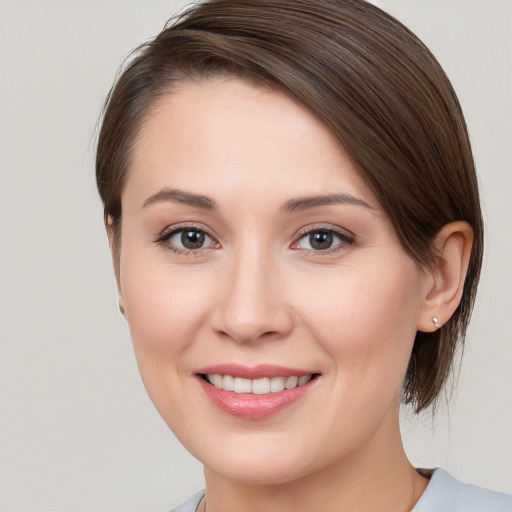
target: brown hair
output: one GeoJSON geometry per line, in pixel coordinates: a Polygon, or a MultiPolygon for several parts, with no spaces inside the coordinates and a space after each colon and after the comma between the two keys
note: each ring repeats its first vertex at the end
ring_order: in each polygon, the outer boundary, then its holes
{"type": "Polygon", "coordinates": [[[403,388],[403,400],[413,405],[418,412],[435,402],[449,374],[457,347],[462,346],[472,309],[482,261],[483,231],[476,175],[464,117],[452,86],[436,59],[415,35],[394,18],[362,0],[217,0],[200,3],[169,23],[155,39],[137,49],[132,60],[112,88],[107,99],[97,148],[96,171],[98,188],[104,204],[104,213],[113,230],[115,259],[120,242],[122,213],[121,196],[129,170],[131,150],[145,117],[155,100],[185,81],[223,74],[238,76],[283,91],[304,105],[331,129],[351,156],[359,172],[390,218],[404,247],[421,268],[428,268],[434,260],[433,239],[445,224],[458,220],[468,221],[474,232],[474,244],[461,302],[453,316],[442,328],[432,333],[417,332],[403,388]]]}

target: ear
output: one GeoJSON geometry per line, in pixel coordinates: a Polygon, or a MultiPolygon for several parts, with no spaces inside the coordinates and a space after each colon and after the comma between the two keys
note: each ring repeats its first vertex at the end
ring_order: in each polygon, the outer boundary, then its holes
{"type": "Polygon", "coordinates": [[[445,225],[435,238],[434,244],[436,251],[436,255],[433,268],[428,270],[423,283],[422,301],[418,313],[417,329],[424,332],[432,332],[447,322],[456,310],[460,302],[470,259],[473,237],[473,230],[467,222],[457,221],[445,225]]]}
{"type": "Polygon", "coordinates": [[[112,216],[106,214],[104,221],[110,248],[118,291],[119,303],[119,310],[124,317],[125,312],[122,293],[120,281],[120,276],[119,251],[118,253],[119,247],[116,246],[119,242],[116,243],[114,231],[114,222],[112,216]]]}

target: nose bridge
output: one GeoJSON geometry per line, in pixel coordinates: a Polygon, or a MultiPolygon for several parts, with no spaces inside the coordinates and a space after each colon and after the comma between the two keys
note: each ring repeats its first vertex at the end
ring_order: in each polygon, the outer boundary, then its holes
{"type": "Polygon", "coordinates": [[[290,330],[292,326],[292,318],[284,296],[278,284],[278,272],[276,258],[260,244],[253,240],[246,244],[241,244],[232,254],[224,276],[225,281],[224,292],[219,304],[217,330],[240,342],[254,341],[264,337],[274,337],[285,336],[290,330]]]}

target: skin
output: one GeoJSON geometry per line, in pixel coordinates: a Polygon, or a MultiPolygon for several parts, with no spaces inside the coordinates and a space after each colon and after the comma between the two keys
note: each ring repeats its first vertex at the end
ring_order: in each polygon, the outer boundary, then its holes
{"type": "Polygon", "coordinates": [[[411,510],[428,483],[408,462],[401,443],[398,421],[400,391],[417,329],[433,330],[432,315],[446,321],[458,303],[471,243],[471,231],[463,222],[447,226],[436,241],[440,254],[434,272],[422,272],[400,244],[391,223],[335,138],[313,115],[281,93],[254,86],[238,79],[213,79],[187,84],[159,100],[147,117],[136,142],[122,201],[123,216],[118,281],[120,299],[131,331],[138,364],[147,391],[161,415],[189,451],[205,464],[208,512],[251,511],[411,510]],[[274,364],[317,372],[320,376],[301,399],[262,421],[237,418],[220,411],[203,393],[196,374],[199,368],[219,363],[274,364]],[[202,249],[185,250],[178,234],[162,241],[162,234],[185,227],[207,233],[202,249]],[[336,194],[358,199],[283,211],[283,206],[298,198],[336,194]],[[173,189],[208,197],[217,207],[182,202],[161,192],[173,189]],[[321,229],[334,234],[331,249],[312,250],[307,232],[321,229]]]}

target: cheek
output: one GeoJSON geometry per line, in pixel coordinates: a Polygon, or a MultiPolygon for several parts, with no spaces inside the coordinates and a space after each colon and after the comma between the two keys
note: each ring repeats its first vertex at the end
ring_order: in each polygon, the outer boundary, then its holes
{"type": "Polygon", "coordinates": [[[161,259],[157,260],[144,249],[138,249],[127,242],[121,261],[121,286],[124,303],[138,364],[143,378],[146,384],[148,379],[169,378],[169,363],[182,375],[185,370],[181,356],[202,327],[207,311],[206,305],[207,297],[205,290],[208,285],[202,276],[193,276],[170,266],[161,259]]]}
{"type": "Polygon", "coordinates": [[[309,294],[303,302],[302,312],[315,337],[330,356],[336,371],[350,376],[350,380],[343,380],[344,384],[362,388],[373,383],[386,382],[399,389],[407,367],[416,332],[416,322],[420,293],[420,285],[416,265],[408,257],[394,258],[395,263],[382,268],[378,265],[366,265],[364,269],[347,268],[333,273],[322,293],[309,294]]]}

